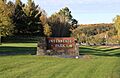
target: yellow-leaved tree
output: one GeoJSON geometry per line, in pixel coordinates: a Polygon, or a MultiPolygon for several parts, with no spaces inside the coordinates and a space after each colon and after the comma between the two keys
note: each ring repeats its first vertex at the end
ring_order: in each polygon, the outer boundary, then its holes
{"type": "Polygon", "coordinates": [[[114,25],[117,31],[119,37],[120,35],[120,15],[117,15],[114,19],[114,25]]]}
{"type": "Polygon", "coordinates": [[[44,32],[45,36],[50,37],[52,33],[51,27],[46,23],[44,26],[44,32]]]}
{"type": "Polygon", "coordinates": [[[10,16],[10,9],[7,5],[5,0],[1,0],[3,1],[0,1],[0,45],[1,43],[1,37],[4,36],[12,34],[13,30],[14,27],[12,23],[13,23],[12,20],[11,21],[9,14],[10,16]],[[6,8],[7,8],[7,9],[6,10],[6,8]]]}

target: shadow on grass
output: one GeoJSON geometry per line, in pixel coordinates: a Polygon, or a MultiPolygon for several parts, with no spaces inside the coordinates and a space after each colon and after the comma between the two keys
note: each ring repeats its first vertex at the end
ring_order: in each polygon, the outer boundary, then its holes
{"type": "Polygon", "coordinates": [[[39,41],[33,41],[31,40],[32,41],[28,40],[24,41],[26,40],[15,40],[13,41],[3,41],[3,43],[37,43],[39,41]]]}
{"type": "Polygon", "coordinates": [[[120,57],[120,48],[115,48],[102,50],[101,49],[97,49],[94,47],[95,48],[90,47],[92,48],[86,47],[80,47],[80,54],[87,54],[99,56],[113,56],[120,57]]]}
{"type": "Polygon", "coordinates": [[[1,46],[0,49],[0,55],[24,55],[28,54],[33,55],[36,53],[36,48],[34,47],[10,47],[6,46],[8,47],[4,46],[1,46]]]}
{"type": "MultiPolygon", "coordinates": [[[[109,48],[104,50],[100,49],[98,49],[95,47],[80,47],[80,54],[87,54],[99,56],[113,56],[120,57],[120,48],[115,48],[109,49],[109,48]]],[[[29,55],[28,54],[32,55],[36,54],[36,47],[12,47],[4,46],[0,46],[0,55],[27,55],[25,54],[29,55]]]]}

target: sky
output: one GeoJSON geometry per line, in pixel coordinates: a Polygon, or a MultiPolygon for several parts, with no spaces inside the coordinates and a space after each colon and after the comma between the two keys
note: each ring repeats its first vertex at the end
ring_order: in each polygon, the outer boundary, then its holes
{"type": "MultiPolygon", "coordinates": [[[[120,0],[34,0],[34,1],[37,5],[38,3],[40,7],[45,10],[48,16],[49,16],[54,13],[59,11],[61,9],[65,7],[68,7],[71,11],[74,18],[78,20],[79,24],[87,24],[102,23],[112,23],[113,18],[117,15],[120,15],[120,0]]],[[[28,1],[26,0],[20,0],[24,3],[25,3],[28,1]]],[[[13,1],[15,0],[10,0],[13,1]]]]}

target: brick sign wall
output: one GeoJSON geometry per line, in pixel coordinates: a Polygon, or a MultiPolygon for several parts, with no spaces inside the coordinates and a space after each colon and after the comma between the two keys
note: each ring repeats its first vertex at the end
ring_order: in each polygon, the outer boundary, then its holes
{"type": "Polygon", "coordinates": [[[75,55],[75,38],[71,37],[67,38],[68,37],[60,38],[54,38],[50,37],[46,39],[48,40],[47,41],[48,49],[55,50],[56,52],[65,54],[70,55],[75,55]]]}

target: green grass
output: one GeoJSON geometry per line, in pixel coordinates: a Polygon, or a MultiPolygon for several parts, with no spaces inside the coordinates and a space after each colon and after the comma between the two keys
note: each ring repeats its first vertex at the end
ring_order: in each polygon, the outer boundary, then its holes
{"type": "MultiPolygon", "coordinates": [[[[59,58],[44,56],[45,57],[40,56],[26,55],[16,55],[14,56],[10,55],[4,56],[0,56],[0,78],[120,78],[120,50],[119,48],[107,47],[103,47],[95,46],[89,47],[83,46],[81,47],[80,48],[80,53],[83,54],[88,54],[92,56],[93,57],[88,59],[84,58],[77,59],[65,58],[59,58]]],[[[18,44],[12,43],[5,43],[7,44],[2,44],[2,46],[0,46],[0,53],[15,53],[13,52],[20,54],[18,53],[24,54],[24,52],[28,52],[29,51],[31,53],[36,51],[36,44],[34,43],[16,43],[18,44]]]]}
{"type": "Polygon", "coordinates": [[[117,47],[116,45],[116,47],[112,46],[106,46],[108,47],[104,46],[81,46],[80,49],[80,53],[83,54],[87,54],[99,56],[114,56],[119,57],[120,55],[120,46],[117,47]]]}
{"type": "Polygon", "coordinates": [[[25,55],[19,56],[21,55],[17,56],[4,56],[0,57],[0,78],[120,78],[120,58],[118,57],[104,57],[92,59],[87,60],[85,59],[66,59],[62,58],[44,57],[35,56],[25,55]]]}
{"type": "Polygon", "coordinates": [[[36,48],[37,44],[35,43],[2,43],[4,44],[0,45],[0,55],[17,55],[20,54],[18,55],[22,54],[20,55],[27,54],[35,54],[36,50],[36,48]]]}

